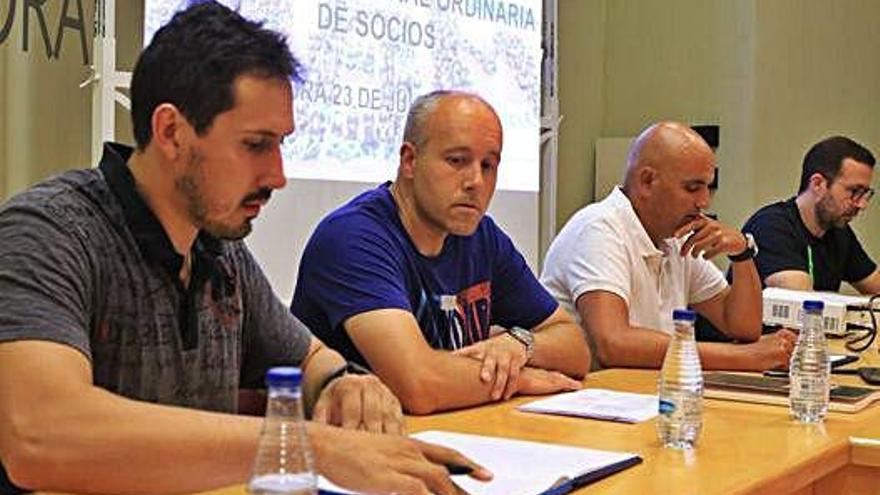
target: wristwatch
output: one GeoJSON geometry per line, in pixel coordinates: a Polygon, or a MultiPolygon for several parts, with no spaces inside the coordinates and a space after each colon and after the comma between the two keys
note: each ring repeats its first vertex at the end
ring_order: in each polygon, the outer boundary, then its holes
{"type": "Polygon", "coordinates": [[[534,336],[532,332],[523,328],[514,326],[507,330],[507,334],[522,344],[525,348],[527,360],[530,360],[534,352],[534,336]]]}
{"type": "Polygon", "coordinates": [[[758,247],[754,238],[751,233],[744,233],[744,235],[747,245],[746,249],[741,252],[737,254],[728,256],[729,260],[732,262],[738,262],[747,260],[752,258],[758,254],[758,247]]]}

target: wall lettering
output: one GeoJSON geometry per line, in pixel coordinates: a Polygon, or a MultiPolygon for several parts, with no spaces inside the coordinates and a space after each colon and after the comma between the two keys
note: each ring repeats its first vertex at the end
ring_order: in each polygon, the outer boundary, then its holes
{"type": "MultiPolygon", "coordinates": [[[[51,42],[46,14],[44,9],[48,0],[7,0],[6,16],[0,28],[0,45],[4,44],[9,37],[17,12],[21,12],[22,32],[21,48],[25,52],[29,51],[31,20],[35,22],[48,60],[60,58],[62,43],[66,30],[73,30],[79,33],[82,62],[86,66],[89,62],[89,55],[86,42],[86,25],[82,0],[75,0],[76,12],[75,18],[69,15],[71,0],[63,0],[58,16],[55,40],[54,44],[51,42]],[[19,3],[21,8],[17,9],[19,3]]],[[[57,3],[62,0],[52,0],[57,3]]],[[[0,0],[1,5],[4,0],[0,0]]]]}

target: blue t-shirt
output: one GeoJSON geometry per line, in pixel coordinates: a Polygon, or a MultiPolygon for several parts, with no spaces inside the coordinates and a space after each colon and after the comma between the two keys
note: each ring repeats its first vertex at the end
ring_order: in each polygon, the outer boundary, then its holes
{"type": "Polygon", "coordinates": [[[323,219],[311,237],[302,256],[291,311],[325,343],[340,352],[346,359],[368,366],[342,326],[349,317],[372,310],[392,308],[403,309],[414,314],[426,340],[433,348],[454,350],[488,338],[490,325],[535,327],[556,311],[557,303],[540,284],[508,237],[488,216],[484,216],[474,234],[467,236],[447,235],[440,255],[427,257],[420,254],[406,232],[399,218],[397,206],[390,193],[389,182],[358,196],[323,219]]]}

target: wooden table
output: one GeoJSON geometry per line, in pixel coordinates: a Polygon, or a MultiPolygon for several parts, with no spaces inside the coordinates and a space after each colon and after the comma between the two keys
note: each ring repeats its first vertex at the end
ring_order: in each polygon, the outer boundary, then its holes
{"type": "MultiPolygon", "coordinates": [[[[535,398],[518,398],[507,402],[424,417],[408,417],[408,426],[411,432],[436,429],[613,450],[636,452],[644,459],[643,463],[576,492],[580,494],[746,494],[847,495],[880,494],[880,403],[855,414],[830,413],[824,425],[800,425],[791,420],[785,407],[705,399],[703,430],[696,449],[688,453],[661,448],[653,420],[635,425],[516,412],[516,406],[535,398]]],[[[657,371],[612,369],[590,374],[585,381],[586,386],[645,393],[656,393],[657,371]]],[[[869,349],[859,364],[880,365],[877,349],[869,349]]],[[[861,384],[858,377],[835,375],[834,381],[861,384]]],[[[243,492],[241,486],[212,493],[227,495],[243,492]]]]}

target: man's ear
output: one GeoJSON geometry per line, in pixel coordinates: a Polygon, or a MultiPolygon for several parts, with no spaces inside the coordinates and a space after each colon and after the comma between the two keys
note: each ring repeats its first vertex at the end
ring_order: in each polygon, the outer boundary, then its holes
{"type": "Polygon", "coordinates": [[[416,165],[416,149],[414,145],[408,141],[404,141],[401,145],[400,150],[400,161],[399,165],[401,178],[413,179],[416,165]]]}
{"type": "Polygon", "coordinates": [[[174,161],[178,159],[182,151],[182,144],[185,138],[184,133],[190,129],[189,124],[181,112],[172,103],[163,103],[156,107],[153,113],[151,121],[152,131],[152,141],[167,160],[174,161]]]}
{"type": "Polygon", "coordinates": [[[644,166],[639,172],[639,181],[643,187],[649,189],[656,184],[659,177],[657,170],[650,166],[644,166]]]}
{"type": "Polygon", "coordinates": [[[811,190],[820,195],[824,193],[830,185],[830,183],[821,173],[815,172],[817,173],[812,174],[809,180],[809,186],[811,190]]]}

